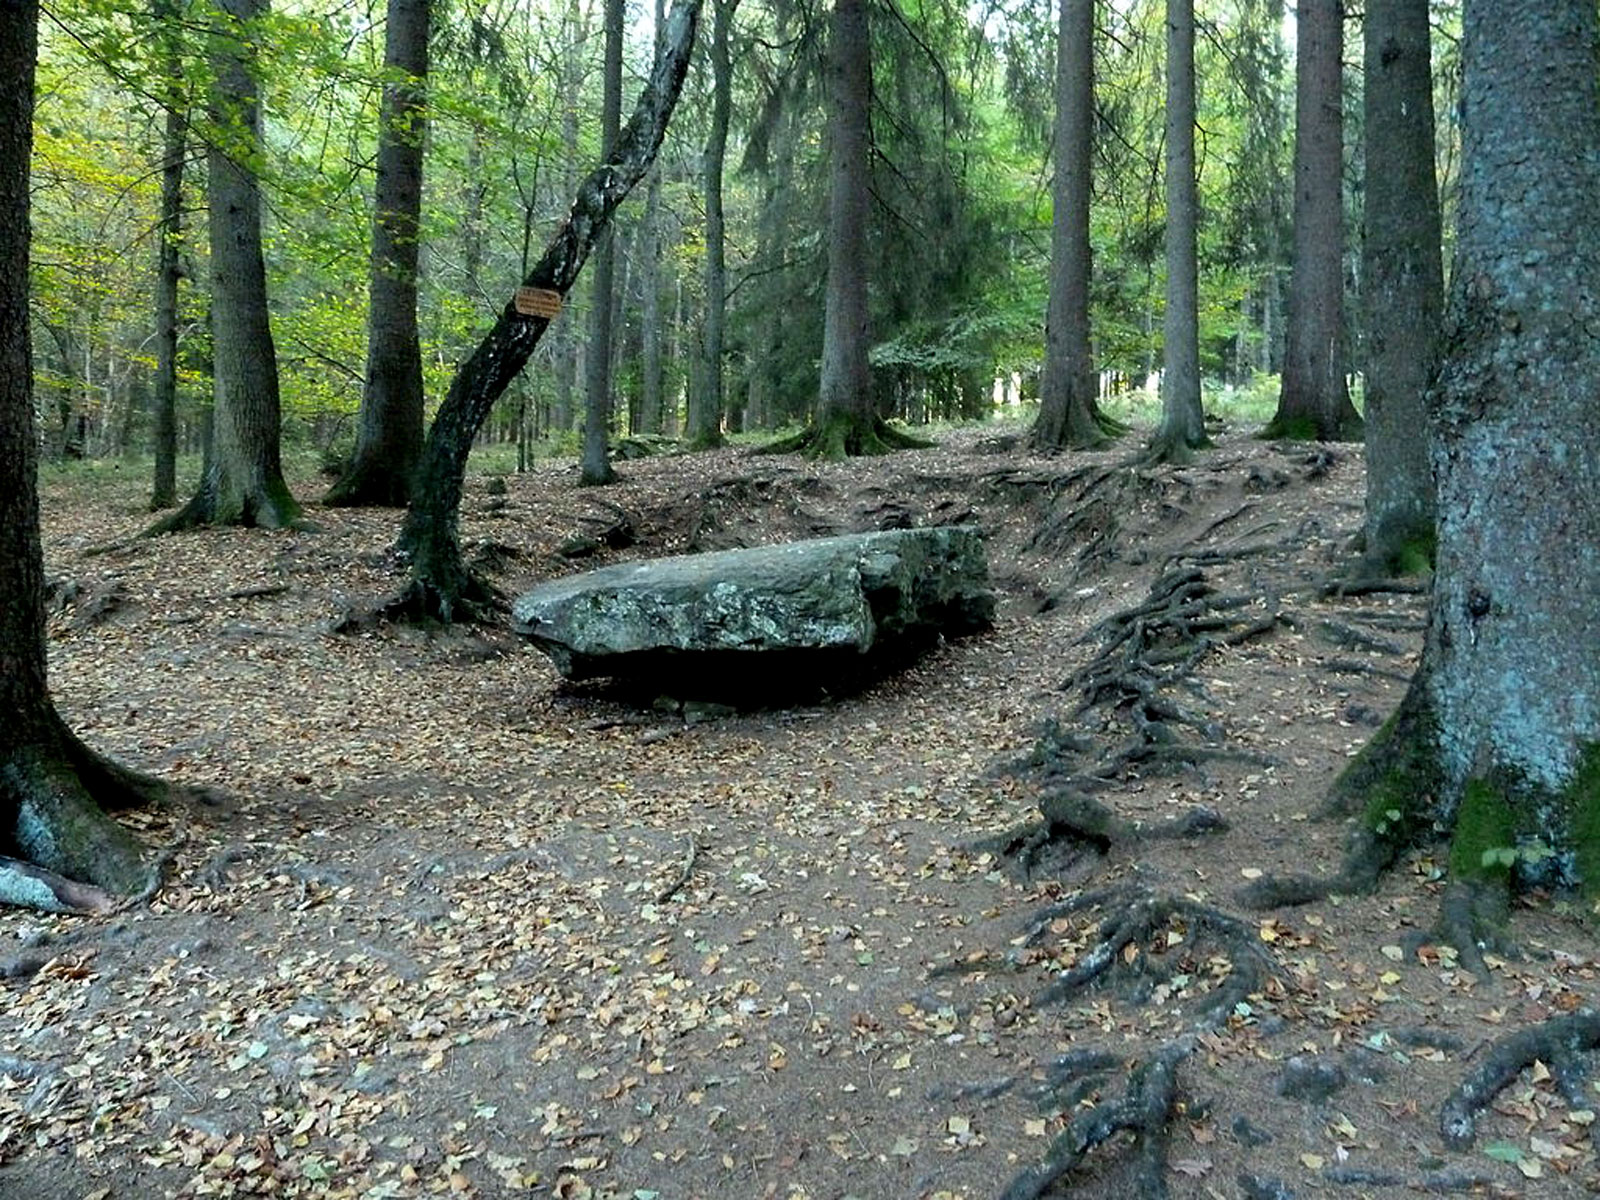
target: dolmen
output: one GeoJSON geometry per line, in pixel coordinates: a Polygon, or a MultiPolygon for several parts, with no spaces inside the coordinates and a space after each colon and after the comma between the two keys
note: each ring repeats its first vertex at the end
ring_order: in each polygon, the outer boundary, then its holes
{"type": "Polygon", "coordinates": [[[758,701],[806,691],[828,693],[850,689],[905,664],[940,638],[976,633],[991,626],[995,606],[980,532],[969,527],[936,527],[875,532],[623,563],[545,583],[520,596],[513,605],[514,628],[547,654],[563,677],[573,680],[607,677],[674,696],[758,701]]]}

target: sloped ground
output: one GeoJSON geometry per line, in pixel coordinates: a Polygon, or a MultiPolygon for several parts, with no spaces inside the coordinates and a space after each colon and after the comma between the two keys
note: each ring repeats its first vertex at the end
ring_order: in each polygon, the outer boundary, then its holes
{"type": "MultiPolygon", "coordinates": [[[[100,749],[225,796],[210,808],[129,815],[150,845],[175,847],[170,886],[151,908],[104,920],[0,915],[0,1196],[30,1199],[212,1195],[921,1198],[991,1198],[1044,1153],[1072,1113],[1119,1085],[1117,1068],[1076,1099],[1042,1088],[1062,1054],[1099,1048],[1128,1063],[1149,1054],[1233,967],[1178,920],[1121,952],[1126,965],[1161,964],[1140,1004],[1110,985],[1047,1007],[1034,1001],[1089,943],[1098,915],[1059,917],[1039,950],[1017,947],[1034,914],[1073,889],[1136,882],[1232,912],[1251,926],[1277,970],[1183,1065],[1167,1186],[1175,1197],[1397,1196],[1425,1189],[1546,1197],[1588,1194],[1600,1179],[1588,1137],[1593,1111],[1571,1107],[1537,1066],[1501,1095],[1473,1151],[1446,1151],[1437,1133],[1439,1105],[1495,1035],[1594,999],[1596,942],[1555,898],[1516,913],[1516,934],[1530,954],[1480,982],[1422,939],[1437,905],[1439,865],[1418,855],[1373,896],[1260,915],[1237,908],[1232,893],[1259,873],[1332,867],[1343,832],[1315,818],[1328,783],[1398,698],[1420,639],[1420,596],[1324,597],[1360,519],[1360,454],[1227,439],[1194,468],[1143,470],[1110,453],[1033,459],[967,432],[934,449],[834,467],[728,452],[627,463],[622,486],[580,493],[566,464],[468,489],[463,528],[509,590],[599,561],[899,524],[973,520],[987,530],[1002,612],[993,633],[943,646],[913,669],[857,697],[697,722],[560,682],[542,658],[498,632],[325,634],[342,610],[388,591],[392,515],[320,511],[318,533],[207,532],[84,553],[141,527],[142,480],[46,482],[47,557],[63,598],[52,628],[54,688],[67,718],[100,749]],[[1083,637],[1174,568],[1196,568],[1271,629],[1197,656],[1184,696],[1226,758],[1121,760],[1098,798],[1129,819],[1160,820],[1205,803],[1232,823],[1220,837],[1057,850],[1030,878],[982,840],[1036,816],[1037,773],[996,773],[1030,753],[1043,720],[1058,716],[1090,767],[1127,739],[1116,703],[1087,708],[1059,686],[1097,652],[1083,637]],[[1345,1076],[1327,1097],[1279,1094],[1292,1055],[1345,1076]],[[581,533],[603,547],[578,565],[555,552],[581,533]],[[603,548],[620,523],[637,544],[603,548]]],[[[1129,1192],[1133,1159],[1124,1137],[1095,1152],[1068,1180],[1085,1197],[1129,1192]]]]}

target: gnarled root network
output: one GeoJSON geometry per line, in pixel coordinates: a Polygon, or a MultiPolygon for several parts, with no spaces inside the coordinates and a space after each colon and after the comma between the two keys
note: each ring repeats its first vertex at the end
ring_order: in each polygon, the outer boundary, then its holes
{"type": "MultiPolygon", "coordinates": [[[[1138,1195],[1154,1199],[1166,1196],[1167,1127],[1177,1099],[1179,1065],[1192,1053],[1202,1035],[1223,1027],[1249,997],[1270,987],[1277,974],[1276,962],[1262,949],[1254,928],[1225,912],[1188,898],[1161,894],[1139,884],[1095,890],[1050,905],[1035,916],[1008,962],[1014,970],[1028,966],[1051,937],[1067,933],[1076,917],[1095,912],[1103,914],[1084,945],[1033,1002],[1034,1008],[1061,1003],[1094,986],[1118,987],[1126,1000],[1141,1005],[1161,991],[1182,995],[1196,981],[1205,988],[1187,1017],[1185,1030],[1146,1056],[1130,1061],[1120,1054],[1093,1048],[1075,1051],[1051,1063],[1039,1099],[1051,1110],[1074,1113],[1042,1159],[1018,1173],[1003,1194],[1005,1200],[1033,1200],[1044,1195],[1098,1147],[1124,1131],[1136,1137],[1138,1195]],[[1118,1072],[1128,1079],[1119,1095],[1099,1097],[1102,1087],[1118,1072]]],[[[953,969],[974,972],[990,965],[981,959],[967,959],[953,969]]]]}

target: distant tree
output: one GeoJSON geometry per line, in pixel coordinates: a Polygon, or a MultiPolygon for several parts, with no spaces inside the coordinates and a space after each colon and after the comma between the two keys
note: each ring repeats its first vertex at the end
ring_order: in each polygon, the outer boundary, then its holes
{"type": "Polygon", "coordinates": [[[178,342],[184,169],[187,150],[187,97],[183,82],[182,55],[174,28],[177,18],[174,0],[153,0],[151,14],[163,50],[164,120],[155,294],[155,365],[152,410],[153,476],[150,509],[159,511],[176,504],[178,342]]]}
{"type": "MultiPolygon", "coordinates": [[[[612,386],[612,330],[615,295],[616,238],[614,230],[606,228],[600,232],[591,284],[590,336],[586,350],[586,405],[579,483],[592,486],[609,484],[617,478],[609,457],[609,429],[613,407],[612,386]]],[[[624,10],[623,0],[605,0],[604,33],[605,38],[601,152],[602,159],[609,159],[617,142],[620,119],[622,41],[624,10]]]]}
{"type": "Polygon", "coordinates": [[[47,679],[45,590],[37,486],[38,438],[34,412],[29,310],[30,178],[38,0],[0,0],[0,711],[6,715],[0,726],[0,903],[50,910],[109,908],[114,898],[136,893],[153,883],[152,874],[133,838],[106,815],[103,808],[166,795],[164,784],[117,766],[88,749],[69,731],[52,704],[47,679]]]}
{"type": "Polygon", "coordinates": [[[1434,516],[1425,398],[1438,364],[1443,302],[1440,210],[1434,160],[1435,136],[1428,0],[1368,0],[1364,22],[1365,225],[1363,247],[1365,349],[1366,505],[1363,537],[1365,564],[1378,574],[1417,568],[1431,559],[1434,516]]]}
{"type": "Polygon", "coordinates": [[[1294,167],[1293,248],[1284,367],[1279,404],[1265,435],[1324,441],[1360,439],[1362,423],[1351,402],[1345,380],[1343,302],[1343,134],[1342,101],[1343,0],[1302,0],[1297,10],[1297,65],[1294,167]]]}
{"type": "Polygon", "coordinates": [[[724,405],[724,348],[727,304],[726,249],[723,178],[732,102],[732,63],[729,45],[731,26],[739,0],[711,0],[713,17],[710,53],[713,75],[712,112],[704,159],[704,185],[706,213],[705,314],[702,370],[687,429],[690,444],[700,449],[722,444],[721,424],[724,405]]]}
{"type": "Polygon", "coordinates": [[[1593,208],[1600,186],[1600,83],[1594,66],[1600,18],[1593,0],[1469,0],[1464,8],[1463,163],[1454,265],[1440,376],[1430,400],[1438,506],[1437,564],[1423,656],[1397,713],[1344,774],[1339,791],[1363,812],[1340,889],[1367,884],[1409,846],[1448,831],[1450,881],[1440,933],[1481,971],[1480,945],[1495,941],[1508,889],[1573,884],[1600,895],[1600,525],[1600,442],[1595,433],[1596,397],[1600,395],[1600,229],[1593,208]]]}
{"type": "Polygon", "coordinates": [[[401,506],[408,503],[422,447],[425,402],[417,310],[426,85],[432,0],[388,0],[384,64],[385,74],[379,125],[369,296],[367,365],[354,458],[326,498],[328,504],[401,506]]]}
{"type": "MultiPolygon", "coordinates": [[[[659,163],[652,168],[649,176],[641,232],[641,255],[643,259],[641,321],[641,374],[638,431],[645,434],[659,434],[663,431],[664,385],[663,336],[661,302],[662,274],[662,238],[661,167],[659,163]]],[[[656,40],[656,50],[658,54],[665,26],[665,0],[654,0],[656,40]]]]}
{"type": "Polygon", "coordinates": [[[829,28],[828,63],[829,92],[827,262],[822,350],[818,400],[812,429],[767,447],[770,452],[796,451],[831,460],[925,444],[887,426],[874,409],[870,363],[867,237],[871,198],[871,38],[867,0],[835,0],[829,28]]]}
{"type": "Polygon", "coordinates": [[[268,0],[219,0],[213,50],[212,135],[207,151],[214,383],[214,405],[208,457],[197,492],[184,507],[149,530],[158,533],[204,524],[280,527],[298,523],[301,511],[283,479],[281,464],[281,413],[277,361],[270,326],[261,232],[261,209],[258,171],[263,148],[257,45],[268,0]]]}
{"type": "Polygon", "coordinates": [[[1085,448],[1103,444],[1111,431],[1097,412],[1097,385],[1090,340],[1090,295],[1091,273],[1090,216],[1094,105],[1094,0],[1061,0],[1058,28],[1053,142],[1054,176],[1049,292],[1040,410],[1028,440],[1037,449],[1085,448]]]}
{"type": "Polygon", "coordinates": [[[1167,49],[1165,190],[1166,196],[1166,298],[1161,385],[1162,418],[1151,448],[1153,458],[1186,461],[1195,449],[1207,444],[1201,395],[1198,319],[1197,185],[1195,171],[1194,129],[1195,111],[1194,0],[1166,0],[1167,49]]]}

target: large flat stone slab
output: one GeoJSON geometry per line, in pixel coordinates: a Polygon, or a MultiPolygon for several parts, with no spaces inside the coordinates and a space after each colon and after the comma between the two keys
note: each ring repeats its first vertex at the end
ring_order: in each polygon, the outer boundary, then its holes
{"type": "Polygon", "coordinates": [[[627,563],[549,582],[518,597],[513,606],[515,628],[541,648],[566,678],[618,677],[647,681],[677,696],[811,683],[826,685],[836,675],[843,684],[870,665],[899,661],[943,636],[957,636],[988,628],[995,610],[980,533],[964,526],[877,532],[627,563]]]}

